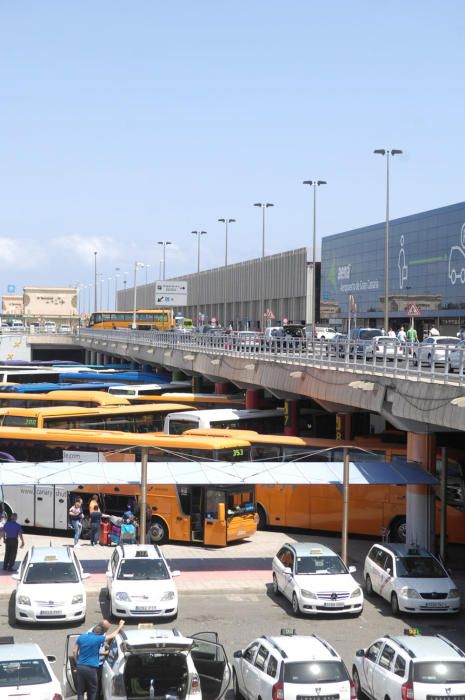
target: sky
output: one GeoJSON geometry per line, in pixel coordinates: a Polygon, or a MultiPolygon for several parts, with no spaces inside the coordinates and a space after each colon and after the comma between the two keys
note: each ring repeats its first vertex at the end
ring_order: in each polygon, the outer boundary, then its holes
{"type": "Polygon", "coordinates": [[[231,264],[262,255],[262,219],[256,201],[275,204],[267,210],[265,252],[271,254],[312,244],[313,192],[302,181],[316,178],[328,181],[317,192],[317,256],[321,237],[382,221],[385,215],[385,160],[373,154],[374,148],[400,148],[404,153],[391,162],[391,218],[463,201],[465,18],[465,2],[450,0],[373,1],[255,0],[159,0],[0,0],[0,294],[29,285],[80,286],[84,295],[93,283],[95,252],[102,296],[125,281],[132,287],[136,260],[147,266],[138,270],[138,283],[160,279],[162,248],[157,241],[167,241],[166,278],[197,271],[197,237],[190,232],[203,229],[200,257],[201,270],[225,264],[225,228],[217,218],[236,218],[229,228],[228,259],[231,264]]]}

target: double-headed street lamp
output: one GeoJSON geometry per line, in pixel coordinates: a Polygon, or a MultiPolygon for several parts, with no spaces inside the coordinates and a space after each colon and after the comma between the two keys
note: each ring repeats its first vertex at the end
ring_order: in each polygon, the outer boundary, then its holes
{"type": "Polygon", "coordinates": [[[390,188],[389,165],[390,156],[393,156],[404,153],[399,149],[376,149],[372,152],[379,155],[386,156],[386,220],[385,243],[385,250],[384,273],[385,277],[384,304],[384,328],[386,334],[389,330],[389,218],[390,188]]]}
{"type": "Polygon", "coordinates": [[[312,301],[311,305],[312,313],[312,326],[313,336],[315,336],[314,329],[315,331],[316,317],[316,193],[317,187],[327,184],[327,182],[322,180],[308,180],[303,182],[304,185],[308,185],[313,187],[313,234],[312,257],[312,301]]]}
{"type": "Polygon", "coordinates": [[[136,330],[137,326],[136,319],[137,295],[137,268],[144,268],[144,263],[135,261],[134,266],[134,286],[133,307],[133,311],[132,330],[136,330]]]}
{"type": "Polygon", "coordinates": [[[114,280],[115,284],[114,286],[115,294],[114,307],[116,312],[118,306],[117,302],[118,292],[118,285],[119,273],[121,269],[117,266],[115,269],[115,276],[114,280]]]}
{"type": "Polygon", "coordinates": [[[266,312],[265,305],[265,272],[264,268],[265,246],[265,217],[266,209],[275,205],[272,203],[262,202],[264,203],[254,203],[254,206],[262,209],[262,262],[260,280],[261,278],[261,287],[260,302],[261,312],[259,308],[259,317],[260,330],[262,330],[266,312]]]}
{"type": "Polygon", "coordinates": [[[94,314],[97,310],[97,251],[94,251],[94,314]]]}
{"type": "Polygon", "coordinates": [[[158,243],[156,244],[163,246],[162,250],[163,250],[162,264],[161,269],[162,267],[162,280],[165,281],[166,269],[166,246],[173,244],[169,241],[162,240],[164,241],[158,241],[158,243]]]}
{"type": "Polygon", "coordinates": [[[272,203],[255,203],[254,206],[256,207],[260,207],[262,210],[262,258],[266,257],[265,256],[265,213],[267,208],[272,207],[275,205],[272,203]]]}
{"type": "MultiPolygon", "coordinates": [[[[237,221],[232,218],[219,218],[218,221],[225,224],[225,268],[227,268],[228,262],[228,225],[237,221]]],[[[225,280],[223,285],[224,289],[224,295],[225,295],[224,299],[223,322],[223,327],[226,328],[227,298],[226,293],[227,295],[225,280]]]]}
{"type": "Polygon", "coordinates": [[[199,323],[200,303],[200,244],[201,236],[208,233],[205,231],[196,231],[198,230],[190,232],[197,237],[197,270],[198,278],[197,301],[197,324],[199,323]]]}

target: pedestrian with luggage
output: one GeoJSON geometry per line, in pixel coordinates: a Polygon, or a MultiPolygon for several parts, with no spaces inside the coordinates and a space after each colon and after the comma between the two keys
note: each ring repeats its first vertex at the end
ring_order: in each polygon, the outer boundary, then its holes
{"type": "Polygon", "coordinates": [[[102,514],[97,503],[97,505],[94,505],[93,511],[90,514],[91,532],[90,536],[91,546],[99,544],[100,531],[100,527],[102,518],[102,514]]]}
{"type": "Polygon", "coordinates": [[[91,632],[85,633],[78,636],[73,650],[73,656],[77,669],[77,696],[78,700],[84,700],[84,694],[87,693],[87,700],[96,700],[98,687],[98,670],[100,663],[100,655],[102,646],[112,640],[120,631],[124,625],[124,621],[120,621],[117,627],[111,632],[105,632],[104,624],[100,623],[95,626],[91,632]]]}
{"type": "Polygon", "coordinates": [[[78,497],[69,510],[69,516],[71,525],[74,531],[74,538],[73,547],[80,547],[79,539],[82,531],[83,510],[82,509],[82,499],[78,497]]]}
{"type": "Polygon", "coordinates": [[[3,530],[3,536],[5,544],[5,550],[3,566],[3,571],[12,571],[15,563],[18,547],[18,538],[21,542],[21,548],[24,547],[24,541],[22,528],[17,521],[17,513],[12,513],[8,520],[4,525],[3,530]]]}

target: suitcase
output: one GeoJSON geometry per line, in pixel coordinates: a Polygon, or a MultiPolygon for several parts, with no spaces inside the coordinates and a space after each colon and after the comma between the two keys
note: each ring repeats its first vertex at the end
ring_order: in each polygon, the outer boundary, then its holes
{"type": "Polygon", "coordinates": [[[100,545],[107,546],[111,544],[111,523],[102,521],[100,524],[100,537],[99,539],[100,545]]]}

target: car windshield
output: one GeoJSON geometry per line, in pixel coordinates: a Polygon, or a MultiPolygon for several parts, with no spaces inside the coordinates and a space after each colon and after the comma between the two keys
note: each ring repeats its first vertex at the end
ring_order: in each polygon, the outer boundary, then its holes
{"type": "Polygon", "coordinates": [[[51,677],[43,660],[41,659],[29,659],[25,660],[14,660],[0,661],[0,688],[11,687],[17,687],[23,685],[37,685],[51,682],[51,677]]]}
{"type": "Polygon", "coordinates": [[[366,340],[374,338],[380,335],[379,330],[375,329],[371,330],[361,330],[359,336],[360,340],[366,340]]]}
{"type": "Polygon", "coordinates": [[[415,662],[413,666],[413,673],[414,681],[421,683],[436,683],[447,684],[455,682],[465,683],[465,662],[461,661],[430,661],[426,662],[415,662]]]}
{"type": "Polygon", "coordinates": [[[413,556],[408,557],[402,557],[396,558],[397,570],[397,576],[401,577],[418,578],[447,578],[447,574],[446,572],[437,560],[430,556],[413,556]]]}
{"type": "Polygon", "coordinates": [[[164,561],[153,559],[122,559],[117,576],[117,580],[158,580],[169,579],[169,572],[164,561]]]}
{"type": "Polygon", "coordinates": [[[63,562],[49,562],[45,563],[39,562],[34,562],[29,565],[27,570],[24,582],[28,584],[70,583],[77,583],[79,579],[75,566],[71,563],[63,562]]]}
{"type": "Polygon", "coordinates": [[[296,574],[323,574],[327,575],[342,574],[346,574],[347,570],[341,559],[337,555],[325,556],[301,557],[297,557],[296,574]]]}
{"type": "Polygon", "coordinates": [[[284,683],[302,684],[320,682],[337,682],[349,680],[348,672],[344,665],[341,661],[305,661],[301,662],[284,663],[284,683]]]}

